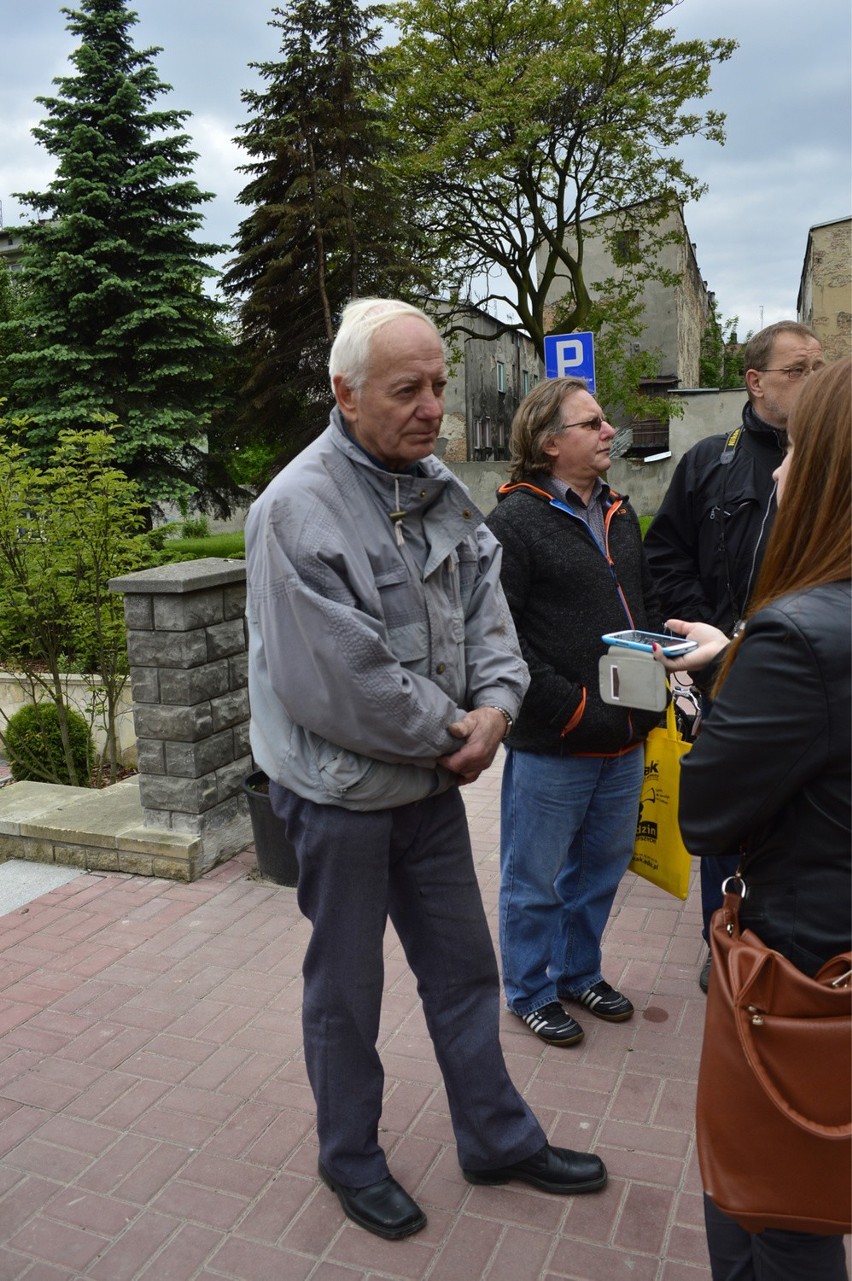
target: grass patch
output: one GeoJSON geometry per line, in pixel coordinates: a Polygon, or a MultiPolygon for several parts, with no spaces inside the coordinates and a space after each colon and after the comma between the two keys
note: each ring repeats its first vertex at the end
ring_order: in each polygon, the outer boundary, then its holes
{"type": "Polygon", "coordinates": [[[177,561],[210,557],[245,559],[245,536],[243,530],[238,532],[215,534],[201,538],[168,538],[164,545],[164,551],[168,559],[177,561]]]}
{"type": "Polygon", "coordinates": [[[653,515],[639,515],[639,520],[642,538],[644,538],[649,526],[654,518],[653,515]]]}

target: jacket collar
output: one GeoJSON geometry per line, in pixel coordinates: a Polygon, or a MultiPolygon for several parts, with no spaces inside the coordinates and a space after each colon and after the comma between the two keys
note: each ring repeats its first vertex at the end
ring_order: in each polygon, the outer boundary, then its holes
{"type": "Polygon", "coordinates": [[[424,570],[424,577],[430,573],[467,537],[484,523],[485,517],[461,483],[447,467],[432,455],[420,460],[414,467],[398,473],[388,471],[355,441],[347,429],[336,406],[332,412],[328,431],[333,447],[358,469],[357,475],[364,488],[373,492],[380,506],[386,510],[393,525],[396,538],[400,542],[397,526],[404,542],[406,519],[423,520],[429,527],[429,554],[424,570]],[[402,512],[400,519],[395,521],[390,513],[402,512]]]}
{"type": "Polygon", "coordinates": [[[744,427],[754,439],[766,444],[772,444],[783,450],[786,448],[786,432],[768,423],[757,414],[751,402],[747,402],[743,410],[742,418],[744,427]]]}
{"type": "MultiPolygon", "coordinates": [[[[501,501],[510,494],[520,491],[552,505],[564,506],[557,497],[531,480],[525,480],[515,483],[507,482],[500,486],[497,492],[498,501],[501,501]]],[[[628,496],[621,494],[609,487],[604,483],[604,487],[600,494],[605,506],[609,507],[612,503],[622,500],[626,500],[628,496]]]]}

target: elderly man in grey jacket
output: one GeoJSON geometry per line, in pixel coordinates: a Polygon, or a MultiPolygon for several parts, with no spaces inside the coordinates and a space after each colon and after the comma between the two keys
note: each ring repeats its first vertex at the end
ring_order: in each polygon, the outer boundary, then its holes
{"type": "Polygon", "coordinates": [[[246,527],[252,749],[269,778],[272,804],[298,854],[300,908],[314,926],[304,962],[303,1028],[307,1070],[318,1107],[319,1173],[354,1222],[387,1239],[403,1238],[425,1226],[425,1213],[391,1175],[378,1136],[384,1077],[376,1047],[383,989],[383,934],[389,917],[412,966],[446,1089],[463,1175],[470,1183],[501,1184],[516,1178],[553,1193],[591,1192],[605,1186],[606,1172],[598,1157],[553,1147],[507,1075],[498,1036],[499,984],[495,958],[475,875],[460,787],[489,767],[517,712],[529,681],[499,581],[499,547],[463,487],[432,454],[440,427],[447,375],[441,338],[427,315],[399,301],[367,299],[349,305],[332,349],[329,368],[336,404],[327,430],[281,473],[252,507],[246,527]]]}

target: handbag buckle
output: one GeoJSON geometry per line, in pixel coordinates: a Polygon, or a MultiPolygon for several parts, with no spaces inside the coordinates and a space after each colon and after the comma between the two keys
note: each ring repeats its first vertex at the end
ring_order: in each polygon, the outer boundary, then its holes
{"type": "Polygon", "coordinates": [[[732,893],[736,893],[742,899],[746,898],[747,890],[746,883],[741,875],[738,873],[726,878],[723,882],[721,888],[723,894],[732,893]]]}
{"type": "Polygon", "coordinates": [[[848,986],[850,977],[852,977],[852,969],[850,969],[830,982],[830,987],[835,988],[843,986],[848,986]]]}

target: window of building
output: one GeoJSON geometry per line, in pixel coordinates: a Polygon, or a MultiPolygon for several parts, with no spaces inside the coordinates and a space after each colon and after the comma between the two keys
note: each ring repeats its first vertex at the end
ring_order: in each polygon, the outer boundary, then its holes
{"type": "Polygon", "coordinates": [[[613,257],[616,265],[623,266],[639,262],[641,253],[640,234],[639,229],[621,229],[615,233],[613,245],[613,257]]]}
{"type": "Polygon", "coordinates": [[[505,364],[502,361],[497,361],[497,378],[498,392],[505,393],[506,389],[505,364]]]}
{"type": "Polygon", "coordinates": [[[522,389],[524,397],[530,390],[530,374],[528,370],[524,370],[522,374],[522,389]]]}
{"type": "Polygon", "coordinates": [[[493,457],[492,426],[492,418],[487,417],[478,417],[474,420],[472,437],[473,457],[474,461],[482,461],[493,457]]]}

